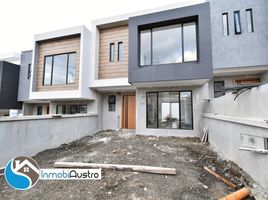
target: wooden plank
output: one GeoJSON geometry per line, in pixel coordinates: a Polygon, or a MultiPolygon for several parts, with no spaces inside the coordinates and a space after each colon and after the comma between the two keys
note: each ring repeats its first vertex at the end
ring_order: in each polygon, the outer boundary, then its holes
{"type": "Polygon", "coordinates": [[[154,167],[150,166],[134,165],[130,165],[110,164],[105,164],[93,163],[89,163],[69,162],[55,162],[54,165],[54,167],[59,168],[99,168],[106,169],[125,170],[130,171],[141,172],[157,174],[164,174],[175,175],[176,173],[176,169],[174,168],[154,167]]]}
{"type": "Polygon", "coordinates": [[[212,170],[205,166],[204,169],[208,172],[213,175],[220,180],[233,189],[236,189],[237,187],[237,186],[226,179],[218,174],[212,170]]]}

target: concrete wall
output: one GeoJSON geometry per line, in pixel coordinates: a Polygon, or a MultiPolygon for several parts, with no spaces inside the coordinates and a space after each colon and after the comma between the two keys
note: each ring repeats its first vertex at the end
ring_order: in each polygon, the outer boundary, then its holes
{"type": "Polygon", "coordinates": [[[268,106],[268,83],[257,88],[252,89],[243,93],[234,101],[235,94],[230,93],[222,97],[211,100],[204,116],[204,126],[209,129],[209,143],[214,146],[217,151],[222,153],[227,158],[235,162],[249,174],[254,180],[258,182],[268,190],[268,170],[267,172],[268,164],[268,158],[267,154],[254,153],[249,151],[238,150],[239,147],[243,146],[243,138],[241,135],[246,134],[251,136],[257,140],[259,140],[264,143],[263,138],[268,138],[268,123],[264,120],[268,120],[268,114],[267,110],[268,106]]]}
{"type": "Polygon", "coordinates": [[[211,18],[212,49],[213,59],[213,68],[227,68],[249,66],[268,65],[268,58],[267,54],[268,46],[268,42],[267,38],[268,28],[267,20],[268,16],[268,7],[267,0],[224,0],[226,1],[218,0],[210,0],[211,18]],[[246,15],[246,11],[244,10],[252,8],[253,14],[254,33],[247,33],[246,15]],[[233,12],[239,10],[240,10],[241,25],[242,33],[243,34],[235,35],[234,26],[234,19],[233,12]],[[222,23],[222,13],[225,13],[228,12],[229,24],[229,36],[223,36],[222,23]]]}
{"type": "Polygon", "coordinates": [[[121,127],[121,123],[122,105],[122,99],[121,94],[117,93],[104,93],[106,94],[101,94],[102,110],[102,129],[108,129],[119,130],[121,127]],[[109,95],[116,95],[116,108],[114,112],[108,110],[108,101],[109,95]]]}
{"type": "Polygon", "coordinates": [[[20,69],[19,82],[18,97],[18,101],[29,101],[30,86],[30,82],[31,78],[29,76],[28,78],[28,73],[29,63],[31,66],[32,58],[32,51],[25,51],[21,53],[21,60],[20,69]]]}
{"type": "Polygon", "coordinates": [[[137,88],[136,93],[136,133],[142,135],[147,135],[168,136],[191,137],[199,137],[202,129],[202,115],[204,111],[205,107],[208,102],[206,99],[207,95],[208,85],[206,84],[203,86],[185,87],[163,88],[137,88]],[[179,91],[181,90],[192,90],[193,106],[193,130],[168,129],[156,129],[146,128],[146,92],[159,91],[179,91]]]}
{"type": "Polygon", "coordinates": [[[58,147],[59,145],[73,141],[82,137],[89,134],[93,134],[97,129],[97,115],[70,115],[59,118],[53,118],[50,116],[41,116],[13,118],[4,118],[0,119],[0,148],[1,152],[0,157],[0,166],[4,166],[8,160],[14,157],[19,156],[32,156],[41,151],[46,149],[58,147]]]}

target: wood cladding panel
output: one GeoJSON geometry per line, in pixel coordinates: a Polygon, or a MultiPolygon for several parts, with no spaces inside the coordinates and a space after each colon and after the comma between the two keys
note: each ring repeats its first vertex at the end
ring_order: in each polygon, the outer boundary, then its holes
{"type": "Polygon", "coordinates": [[[112,28],[101,30],[100,29],[99,44],[99,66],[98,75],[99,79],[125,78],[128,77],[128,26],[121,26],[119,27],[112,28]],[[122,61],[118,61],[118,42],[123,42],[123,59],[122,61]],[[115,43],[114,62],[110,62],[110,43],[115,43]]]}
{"type": "Polygon", "coordinates": [[[60,38],[56,40],[46,41],[39,42],[38,51],[37,72],[36,91],[50,91],[71,90],[77,90],[79,86],[79,77],[80,55],[80,36],[76,36],[74,37],[60,38]],[[70,52],[76,52],[76,58],[75,63],[76,67],[75,74],[75,78],[74,83],[70,84],[48,85],[43,86],[43,79],[44,57],[46,56],[58,54],[68,53],[70,52]]]}

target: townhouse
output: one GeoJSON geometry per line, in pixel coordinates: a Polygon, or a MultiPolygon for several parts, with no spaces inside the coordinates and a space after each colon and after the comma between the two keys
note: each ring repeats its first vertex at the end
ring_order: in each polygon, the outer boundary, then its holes
{"type": "Polygon", "coordinates": [[[93,21],[91,27],[81,26],[35,35],[33,50],[22,52],[18,94],[18,101],[23,103],[23,115],[31,115],[93,113],[98,115],[98,125],[100,129],[136,129],[136,133],[140,134],[191,137],[198,136],[203,129],[202,116],[211,99],[219,98],[227,93],[227,89],[232,90],[249,86],[253,87],[268,82],[267,34],[268,30],[267,19],[267,3],[263,0],[246,0],[242,2],[232,0],[222,1],[218,0],[202,1],[198,1],[181,4],[93,21]]]}

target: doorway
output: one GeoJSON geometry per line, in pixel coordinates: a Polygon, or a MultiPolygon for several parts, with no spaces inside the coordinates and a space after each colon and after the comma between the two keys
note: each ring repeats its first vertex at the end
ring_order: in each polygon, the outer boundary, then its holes
{"type": "Polygon", "coordinates": [[[122,108],[122,128],[125,129],[135,129],[136,127],[136,96],[134,95],[123,95],[122,108]]]}

